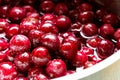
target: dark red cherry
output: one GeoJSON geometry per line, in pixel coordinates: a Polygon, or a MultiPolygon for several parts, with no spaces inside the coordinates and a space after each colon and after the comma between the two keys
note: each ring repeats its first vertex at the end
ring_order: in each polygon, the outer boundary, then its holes
{"type": "Polygon", "coordinates": [[[77,51],[76,55],[74,56],[76,57],[74,57],[72,62],[73,66],[79,67],[83,66],[88,59],[87,57],[87,53],[86,55],[85,53],[81,51],[77,51]]]}
{"type": "Polygon", "coordinates": [[[117,25],[119,20],[118,21],[118,17],[115,15],[111,13],[110,14],[106,14],[103,18],[102,20],[105,24],[106,23],[113,25],[117,25]]]}
{"type": "Polygon", "coordinates": [[[44,32],[36,29],[34,29],[30,30],[30,32],[28,34],[28,38],[30,39],[32,47],[36,47],[40,45],[41,36],[45,33],[44,32]]]}
{"type": "Polygon", "coordinates": [[[92,11],[93,8],[91,4],[89,3],[81,3],[83,4],[78,5],[78,10],[81,12],[88,11],[92,11]]]}
{"type": "Polygon", "coordinates": [[[18,22],[22,20],[26,15],[26,14],[25,10],[21,7],[12,7],[9,11],[9,15],[8,16],[10,20],[14,22],[18,22]]]}
{"type": "Polygon", "coordinates": [[[99,35],[105,38],[112,38],[115,31],[114,30],[113,26],[110,24],[103,24],[99,29],[98,34],[99,32],[99,35]]]}
{"type": "Polygon", "coordinates": [[[14,36],[10,39],[9,45],[10,43],[10,48],[12,51],[13,52],[22,52],[29,51],[31,46],[30,40],[28,39],[29,38],[23,35],[19,34],[14,36]]]}
{"type": "Polygon", "coordinates": [[[47,64],[46,69],[46,73],[50,76],[48,77],[54,78],[58,77],[63,76],[66,74],[67,69],[66,65],[64,61],[60,59],[55,59],[53,60],[52,60],[47,64]]]}
{"type": "Polygon", "coordinates": [[[71,22],[70,18],[64,15],[61,15],[57,17],[56,20],[56,25],[58,28],[60,32],[62,32],[68,30],[69,26],[70,28],[71,22]]]}
{"type": "Polygon", "coordinates": [[[57,51],[58,49],[59,51],[60,43],[59,39],[57,35],[52,33],[45,33],[47,34],[43,34],[41,40],[41,44],[51,50],[57,51]]]}
{"type": "Polygon", "coordinates": [[[81,12],[78,17],[78,20],[82,23],[88,23],[93,21],[94,17],[94,13],[91,11],[84,11],[86,12],[81,12]]]}
{"type": "Polygon", "coordinates": [[[96,13],[96,17],[101,20],[107,13],[107,10],[103,9],[105,8],[101,8],[97,10],[96,13]]]}
{"type": "Polygon", "coordinates": [[[77,45],[75,43],[71,42],[65,42],[61,45],[60,49],[60,53],[65,59],[72,60],[76,54],[77,52],[77,45]]]}
{"type": "Polygon", "coordinates": [[[8,17],[8,13],[9,7],[8,5],[3,5],[5,6],[1,6],[0,9],[0,17],[3,18],[7,18],[8,17]]]}
{"type": "Polygon", "coordinates": [[[68,7],[63,3],[60,3],[56,4],[56,5],[54,9],[54,13],[58,15],[64,15],[68,13],[68,7]]]}
{"type": "Polygon", "coordinates": [[[7,28],[5,32],[6,32],[6,37],[9,38],[13,37],[15,35],[19,34],[20,30],[19,32],[19,25],[17,24],[10,24],[8,28],[7,28]]]}
{"type": "Polygon", "coordinates": [[[51,12],[52,12],[54,8],[54,4],[55,5],[52,1],[53,0],[44,0],[40,5],[40,9],[44,12],[48,12],[46,13],[51,12]]]}
{"type": "Polygon", "coordinates": [[[0,18],[0,33],[5,32],[5,31],[8,27],[9,25],[9,21],[8,23],[7,19],[0,18]]]}
{"type": "Polygon", "coordinates": [[[120,28],[118,28],[114,33],[114,39],[117,40],[120,38],[120,28]]]}
{"type": "Polygon", "coordinates": [[[115,45],[114,44],[112,41],[106,39],[102,39],[98,44],[97,49],[97,53],[100,58],[104,59],[113,54],[114,52],[115,45]]]}
{"type": "Polygon", "coordinates": [[[1,38],[0,39],[0,51],[7,49],[9,47],[9,43],[5,40],[1,38]]]}
{"type": "Polygon", "coordinates": [[[58,28],[53,24],[49,22],[42,22],[39,26],[38,28],[40,28],[38,29],[46,33],[53,33],[58,34],[58,28]]]}
{"type": "Polygon", "coordinates": [[[87,36],[87,37],[96,35],[98,31],[98,27],[94,24],[92,23],[88,23],[86,24],[82,27],[82,31],[83,35],[87,36]]]}
{"type": "Polygon", "coordinates": [[[31,58],[32,62],[33,63],[38,66],[45,66],[50,60],[51,59],[49,51],[48,52],[47,48],[40,46],[42,47],[38,47],[33,50],[31,54],[31,58]]]}
{"type": "Polygon", "coordinates": [[[0,65],[0,73],[1,77],[0,78],[3,80],[12,80],[17,76],[17,72],[13,63],[11,62],[1,62],[0,65]]]}
{"type": "Polygon", "coordinates": [[[120,48],[120,37],[117,41],[116,46],[119,50],[120,48]]]}
{"type": "Polygon", "coordinates": [[[24,53],[17,54],[14,59],[14,63],[17,69],[21,72],[23,72],[28,71],[28,70],[30,66],[30,53],[28,52],[22,52],[24,53]]]}
{"type": "Polygon", "coordinates": [[[24,5],[23,8],[26,12],[27,13],[31,13],[36,12],[36,11],[33,6],[28,5],[24,5]]]}

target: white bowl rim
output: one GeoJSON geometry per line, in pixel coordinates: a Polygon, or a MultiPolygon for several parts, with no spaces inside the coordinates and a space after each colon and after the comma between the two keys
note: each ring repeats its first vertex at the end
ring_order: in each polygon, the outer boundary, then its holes
{"type": "Polygon", "coordinates": [[[79,80],[86,77],[91,75],[97,72],[99,72],[99,71],[104,69],[116,62],[120,59],[120,50],[119,50],[107,58],[93,66],[83,70],[78,70],[73,74],[67,75],[62,77],[51,79],[52,80],[69,80],[67,79],[72,80],[79,80]]]}

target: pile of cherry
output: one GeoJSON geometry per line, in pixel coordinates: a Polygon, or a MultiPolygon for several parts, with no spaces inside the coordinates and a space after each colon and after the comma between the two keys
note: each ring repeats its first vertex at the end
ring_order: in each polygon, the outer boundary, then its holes
{"type": "Polygon", "coordinates": [[[105,8],[94,3],[86,0],[0,0],[0,80],[47,80],[71,74],[75,72],[77,68],[82,68],[83,70],[94,65],[103,60],[111,55],[119,49],[120,49],[120,25],[118,17],[112,12],[105,9],[105,8]]]}

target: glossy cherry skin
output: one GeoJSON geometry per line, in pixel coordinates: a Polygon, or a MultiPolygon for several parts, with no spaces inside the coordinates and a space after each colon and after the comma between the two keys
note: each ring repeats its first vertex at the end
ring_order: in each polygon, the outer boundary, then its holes
{"type": "Polygon", "coordinates": [[[35,12],[29,12],[31,13],[27,13],[26,17],[30,17],[29,18],[31,17],[37,19],[41,18],[40,17],[39,13],[35,12]]]}
{"type": "Polygon", "coordinates": [[[25,10],[21,7],[12,7],[9,11],[9,15],[8,16],[10,20],[14,22],[18,22],[22,20],[26,15],[26,14],[25,10]]]}
{"type": "Polygon", "coordinates": [[[66,59],[70,60],[71,61],[73,59],[77,52],[77,45],[75,43],[71,42],[65,42],[61,45],[60,50],[60,54],[66,59]]]}
{"type": "Polygon", "coordinates": [[[114,39],[117,40],[120,38],[120,28],[118,28],[114,33],[114,39]]]}
{"type": "Polygon", "coordinates": [[[102,38],[96,37],[88,39],[86,45],[91,48],[96,48],[97,47],[99,42],[101,39],[102,38]]]}
{"type": "Polygon", "coordinates": [[[20,30],[19,32],[19,25],[17,24],[10,24],[8,28],[7,28],[5,32],[6,32],[6,37],[9,38],[13,37],[15,35],[19,34],[20,30]]]}
{"type": "Polygon", "coordinates": [[[7,19],[0,18],[0,33],[5,32],[5,31],[8,27],[9,25],[9,21],[8,23],[7,19]]]}
{"type": "Polygon", "coordinates": [[[40,73],[35,76],[29,79],[32,80],[49,80],[47,76],[41,73],[40,73]]]}
{"type": "Polygon", "coordinates": [[[113,54],[114,52],[115,45],[114,44],[112,41],[106,39],[102,39],[98,44],[97,49],[97,53],[100,58],[104,59],[113,54]]]}
{"type": "Polygon", "coordinates": [[[70,18],[64,15],[61,15],[57,17],[56,20],[56,26],[57,26],[59,31],[62,32],[68,30],[69,26],[70,28],[71,22],[70,18]]]}
{"type": "Polygon", "coordinates": [[[60,3],[56,4],[56,5],[54,9],[54,13],[58,15],[64,15],[68,13],[68,7],[63,3],[60,3]]]}
{"type": "Polygon", "coordinates": [[[81,12],[78,17],[78,20],[82,23],[88,23],[93,21],[94,17],[94,13],[91,11],[84,11],[86,12],[81,12]]]}
{"type": "Polygon", "coordinates": [[[72,62],[73,66],[79,67],[83,66],[88,59],[87,54],[85,54],[85,53],[81,51],[77,51],[76,55],[74,56],[76,57],[74,57],[72,62]]]}
{"type": "Polygon", "coordinates": [[[53,33],[58,34],[58,28],[53,24],[49,22],[42,22],[39,26],[38,28],[40,28],[38,29],[46,33],[53,33]]]}
{"type": "Polygon", "coordinates": [[[105,38],[112,38],[115,31],[114,30],[113,26],[110,24],[103,24],[99,29],[98,34],[99,32],[99,35],[105,38]]]}
{"type": "Polygon", "coordinates": [[[28,78],[24,77],[17,77],[12,80],[28,80],[28,78]]]}
{"type": "Polygon", "coordinates": [[[32,13],[37,11],[33,8],[33,6],[28,5],[24,5],[23,8],[24,9],[26,13],[32,13]]]}
{"type": "Polygon", "coordinates": [[[101,8],[97,10],[96,13],[96,17],[101,20],[107,13],[107,10],[103,9],[105,8],[101,8]]]}
{"type": "Polygon", "coordinates": [[[14,36],[10,39],[9,45],[10,43],[10,48],[12,51],[13,52],[22,52],[29,51],[31,46],[30,40],[28,39],[29,38],[23,35],[19,34],[14,36]]]}
{"type": "Polygon", "coordinates": [[[28,35],[29,31],[33,29],[37,29],[37,26],[39,23],[38,19],[32,17],[28,17],[24,19],[20,24],[20,32],[21,34],[28,35]]]}
{"type": "Polygon", "coordinates": [[[30,39],[32,47],[34,48],[40,45],[40,41],[41,37],[44,33],[45,32],[35,29],[34,29],[30,30],[30,32],[28,34],[28,38],[30,39]]]}
{"type": "Polygon", "coordinates": [[[22,52],[24,53],[17,54],[14,59],[14,64],[15,64],[17,69],[19,70],[17,71],[23,72],[28,71],[28,70],[30,66],[30,53],[28,52],[22,52]]]}
{"type": "Polygon", "coordinates": [[[52,33],[47,33],[43,35],[42,34],[41,43],[42,45],[53,51],[55,51],[59,50],[60,44],[60,43],[59,39],[57,35],[52,33]]]}
{"type": "Polygon", "coordinates": [[[9,62],[1,62],[0,65],[0,70],[1,74],[0,72],[1,78],[0,76],[1,80],[12,80],[17,76],[17,72],[13,63],[9,62]]]}
{"type": "Polygon", "coordinates": [[[0,9],[0,17],[5,18],[9,17],[8,16],[8,12],[9,6],[7,5],[3,5],[5,6],[1,6],[0,9]]]}
{"type": "Polygon", "coordinates": [[[93,55],[94,54],[94,50],[88,47],[83,47],[79,50],[82,52],[87,55],[93,55]]]}
{"type": "Polygon", "coordinates": [[[40,46],[42,47],[38,47],[33,50],[31,54],[31,59],[34,64],[38,66],[45,66],[50,60],[51,59],[49,51],[48,52],[47,48],[40,46]]]}
{"type": "Polygon", "coordinates": [[[63,76],[65,75],[67,70],[66,65],[64,61],[60,59],[55,59],[53,60],[52,60],[47,64],[46,69],[46,73],[50,76],[48,77],[54,78],[58,77],[63,76]]]}
{"type": "Polygon", "coordinates": [[[46,0],[44,1],[40,4],[40,8],[43,12],[47,12],[48,13],[53,11],[55,4],[50,0],[46,0]]]}
{"type": "Polygon", "coordinates": [[[82,31],[83,35],[87,36],[87,37],[96,35],[98,31],[98,28],[95,24],[91,23],[87,23],[89,24],[85,24],[82,28],[82,31]]]}
{"type": "Polygon", "coordinates": [[[120,37],[117,41],[116,46],[119,50],[120,48],[120,37]]]}
{"type": "Polygon", "coordinates": [[[81,12],[89,11],[93,11],[91,10],[93,9],[91,4],[89,3],[83,3],[78,6],[78,10],[81,12]]]}
{"type": "Polygon", "coordinates": [[[5,50],[1,51],[0,52],[0,62],[2,62],[6,61],[6,59],[9,54],[8,49],[5,50]]]}
{"type": "Polygon", "coordinates": [[[7,49],[9,47],[9,43],[5,40],[1,38],[0,39],[0,51],[7,49]]]}
{"type": "Polygon", "coordinates": [[[110,14],[106,14],[103,18],[102,20],[105,24],[106,23],[113,25],[117,25],[118,23],[118,17],[115,15],[111,13],[110,14]]]}

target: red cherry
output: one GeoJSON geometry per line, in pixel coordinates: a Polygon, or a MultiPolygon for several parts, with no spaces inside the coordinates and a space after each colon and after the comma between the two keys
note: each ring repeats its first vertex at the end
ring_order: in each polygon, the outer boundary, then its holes
{"type": "Polygon", "coordinates": [[[0,65],[0,73],[1,77],[0,78],[3,80],[12,80],[17,76],[17,72],[13,63],[9,62],[1,62],[0,65]]]}
{"type": "Polygon", "coordinates": [[[50,60],[51,59],[49,51],[48,52],[47,48],[43,47],[38,47],[34,49],[31,54],[31,59],[34,64],[38,66],[45,66],[50,60]]]}
{"type": "Polygon", "coordinates": [[[65,75],[67,70],[66,65],[64,61],[60,59],[55,59],[51,61],[47,64],[46,69],[46,73],[52,78],[61,77],[59,76],[64,76],[65,75]]]}
{"type": "Polygon", "coordinates": [[[114,39],[117,40],[120,38],[120,28],[118,28],[114,33],[114,39]]]}
{"type": "Polygon", "coordinates": [[[9,17],[8,16],[8,14],[9,6],[7,5],[3,5],[5,6],[1,6],[0,9],[0,17],[5,18],[9,17]]]}
{"type": "Polygon", "coordinates": [[[8,16],[10,20],[14,22],[18,22],[22,20],[26,15],[26,14],[25,10],[21,7],[12,7],[9,12],[9,15],[8,16]]]}
{"type": "Polygon", "coordinates": [[[0,51],[7,49],[9,47],[9,43],[5,40],[1,38],[0,39],[0,51]]]}
{"type": "Polygon", "coordinates": [[[49,49],[53,51],[55,51],[59,50],[60,44],[60,43],[59,39],[57,35],[52,33],[45,33],[47,34],[43,34],[41,40],[41,44],[49,49]]]}
{"type": "Polygon", "coordinates": [[[98,44],[97,49],[97,53],[100,58],[104,59],[113,54],[114,52],[115,45],[114,44],[112,41],[106,39],[102,39],[98,44]]]}
{"type": "Polygon", "coordinates": [[[81,12],[78,17],[78,20],[82,23],[88,23],[93,21],[94,17],[94,13],[91,11],[84,11],[86,12],[81,12]]]}
{"type": "Polygon", "coordinates": [[[58,15],[64,15],[68,13],[68,7],[63,3],[60,3],[56,4],[56,5],[54,9],[54,13],[58,15]]]}
{"type": "Polygon", "coordinates": [[[31,46],[30,40],[25,36],[23,35],[18,34],[20,35],[16,35],[11,38],[9,44],[10,44],[10,48],[12,51],[13,52],[22,52],[29,51],[31,46]]]}
{"type": "Polygon", "coordinates": [[[17,54],[14,59],[14,63],[19,71],[22,72],[28,71],[28,70],[30,66],[30,53],[28,52],[22,52],[24,53],[17,54]]]}
{"type": "Polygon", "coordinates": [[[104,24],[99,28],[99,32],[98,32],[100,36],[101,36],[105,38],[112,38],[115,31],[114,30],[114,29],[111,24],[104,24]]]}

